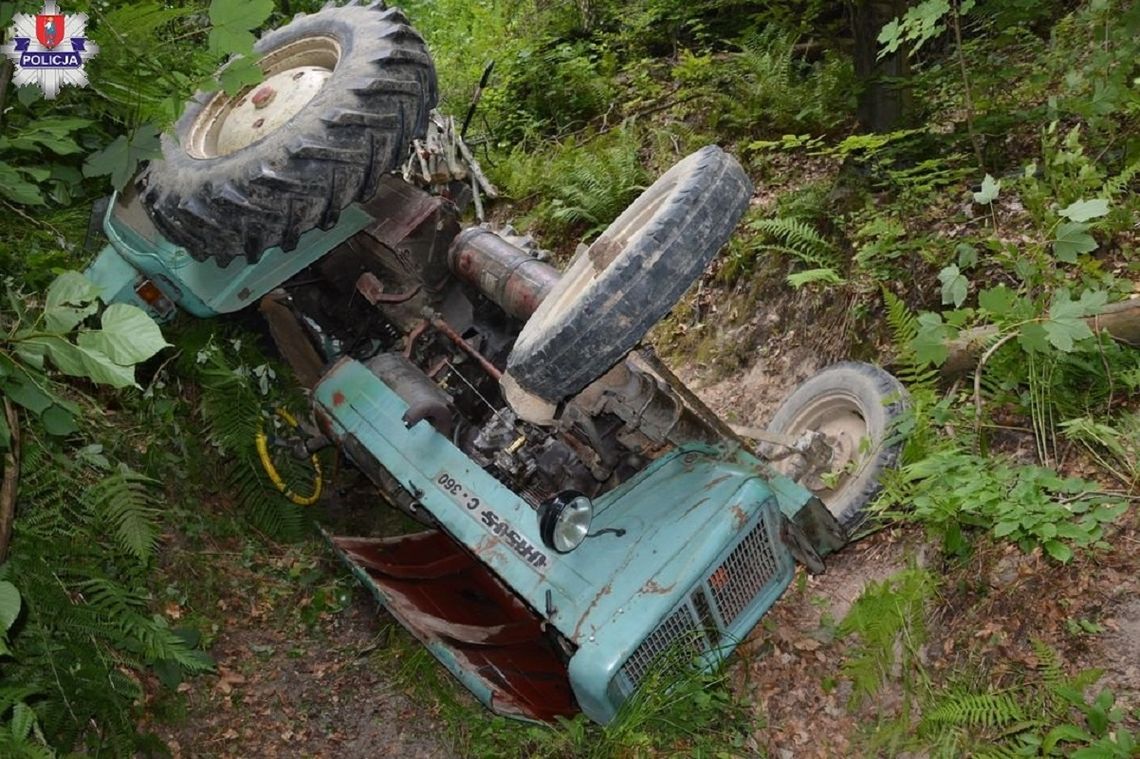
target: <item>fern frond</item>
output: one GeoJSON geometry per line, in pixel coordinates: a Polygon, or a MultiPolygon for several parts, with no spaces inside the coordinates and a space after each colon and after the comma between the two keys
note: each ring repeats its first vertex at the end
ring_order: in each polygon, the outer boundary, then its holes
{"type": "MultiPolygon", "coordinates": [[[[207,440],[222,452],[220,480],[252,524],[260,530],[278,539],[291,540],[305,535],[309,522],[303,509],[284,498],[270,483],[261,466],[254,445],[255,436],[263,419],[263,399],[257,395],[248,379],[237,373],[218,355],[214,355],[206,366],[200,369],[200,382],[202,389],[200,412],[205,423],[207,440]]],[[[297,465],[289,458],[280,463],[283,477],[289,482],[297,465]]]]}
{"type": "Polygon", "coordinates": [[[43,445],[32,437],[23,445],[18,497],[21,504],[20,518],[15,527],[20,533],[56,538],[75,535],[83,520],[83,507],[79,497],[84,488],[71,461],[43,445]]]}
{"type": "Polygon", "coordinates": [[[126,588],[106,578],[94,578],[78,583],[75,587],[87,607],[95,611],[106,623],[105,633],[117,647],[137,651],[145,662],[173,661],[192,673],[212,669],[212,662],[201,652],[193,649],[167,626],[164,619],[147,613],[146,599],[141,593],[126,588]]]}
{"type": "Polygon", "coordinates": [[[932,388],[937,384],[938,373],[935,368],[918,362],[913,343],[918,334],[919,329],[917,317],[897,295],[883,287],[882,294],[887,311],[886,320],[891,330],[896,356],[892,368],[896,376],[905,384],[913,388],[932,388]]]}
{"type": "Polygon", "coordinates": [[[1049,645],[1035,638],[1030,641],[1037,660],[1036,671],[1047,688],[1053,688],[1060,685],[1067,684],[1068,680],[1059,654],[1049,645]]]}
{"type": "Polygon", "coordinates": [[[1133,180],[1140,172],[1140,159],[1137,159],[1123,169],[1120,173],[1106,181],[1102,188],[1102,192],[1109,197],[1114,197],[1122,194],[1128,190],[1133,180]]]}
{"type": "Polygon", "coordinates": [[[151,505],[153,489],[157,482],[122,465],[120,469],[104,478],[87,490],[86,499],[91,506],[111,527],[111,532],[117,543],[140,562],[145,563],[150,560],[158,543],[159,529],[158,521],[159,511],[151,505]]]}
{"type": "Polygon", "coordinates": [[[978,729],[991,729],[1003,727],[1023,721],[1025,717],[1022,707],[1013,696],[1007,693],[952,693],[924,712],[922,725],[928,730],[942,726],[978,729]]]}
{"type": "MultiPolygon", "coordinates": [[[[757,219],[749,224],[750,228],[780,245],[782,250],[798,260],[815,268],[825,268],[840,269],[840,264],[834,246],[809,224],[801,220],[787,217],[757,219]]],[[[771,245],[763,241],[756,247],[765,247],[772,249],[771,245]]]]}

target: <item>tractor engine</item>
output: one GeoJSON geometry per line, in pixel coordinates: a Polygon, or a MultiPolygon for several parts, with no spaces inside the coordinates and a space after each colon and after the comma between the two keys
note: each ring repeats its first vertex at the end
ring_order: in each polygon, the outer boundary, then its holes
{"type": "Polygon", "coordinates": [[[522,326],[556,284],[560,275],[530,238],[477,226],[459,232],[456,207],[395,178],[386,178],[368,210],[382,220],[349,240],[318,264],[319,272],[302,272],[285,288],[312,342],[328,356],[344,352],[362,361],[409,405],[404,424],[430,423],[480,466],[536,507],[559,491],[575,490],[593,498],[615,487],[680,442],[695,441],[716,442],[724,435],[715,421],[702,418],[688,408],[676,389],[682,386],[655,360],[633,353],[564,405],[555,424],[541,427],[521,420],[503,399],[499,386],[507,358],[522,326]]]}

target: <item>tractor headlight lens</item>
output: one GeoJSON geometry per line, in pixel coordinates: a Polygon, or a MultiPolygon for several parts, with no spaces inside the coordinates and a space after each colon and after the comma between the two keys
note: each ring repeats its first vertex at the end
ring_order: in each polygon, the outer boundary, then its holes
{"type": "Polygon", "coordinates": [[[545,545],[559,553],[568,553],[578,547],[588,535],[593,515],[593,505],[589,498],[579,492],[567,490],[560,493],[545,501],[539,508],[538,513],[540,536],[545,545]]]}

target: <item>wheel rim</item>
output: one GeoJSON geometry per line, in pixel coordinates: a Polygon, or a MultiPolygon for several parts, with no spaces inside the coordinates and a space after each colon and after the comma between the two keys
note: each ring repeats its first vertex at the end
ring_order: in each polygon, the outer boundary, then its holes
{"type": "Polygon", "coordinates": [[[334,71],[340,58],[340,46],[333,37],[313,36],[288,44],[264,56],[259,63],[265,76],[262,82],[233,96],[217,93],[200,112],[190,129],[185,148],[193,158],[208,159],[228,155],[252,144],[282,127],[314,98],[334,71]]]}
{"type": "MultiPolygon", "coordinates": [[[[823,501],[834,516],[840,516],[844,492],[856,477],[868,459],[871,439],[869,427],[856,396],[845,393],[836,393],[818,399],[801,409],[782,432],[795,438],[811,430],[822,434],[833,452],[827,470],[834,478],[814,474],[801,483],[823,501]]],[[[774,462],[774,467],[783,474],[789,474],[793,464],[789,458],[774,462]]]]}

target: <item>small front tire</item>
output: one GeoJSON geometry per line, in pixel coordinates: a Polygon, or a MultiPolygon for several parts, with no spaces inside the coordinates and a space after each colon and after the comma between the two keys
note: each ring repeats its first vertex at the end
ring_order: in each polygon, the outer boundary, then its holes
{"type": "MultiPolygon", "coordinates": [[[[829,472],[801,483],[819,497],[844,528],[851,533],[866,517],[866,510],[881,490],[880,476],[897,463],[901,443],[894,434],[895,423],[908,408],[908,397],[905,389],[896,378],[881,368],[861,362],[843,362],[826,368],[799,385],[779,407],[768,427],[769,431],[797,437],[810,430],[822,433],[833,451],[829,472]]],[[[791,459],[776,459],[772,466],[785,474],[791,459]]]]}

